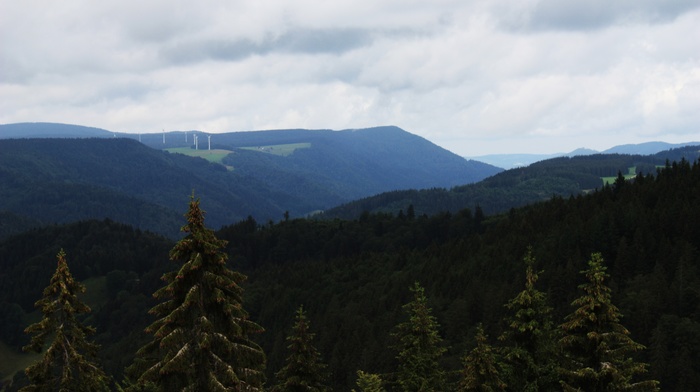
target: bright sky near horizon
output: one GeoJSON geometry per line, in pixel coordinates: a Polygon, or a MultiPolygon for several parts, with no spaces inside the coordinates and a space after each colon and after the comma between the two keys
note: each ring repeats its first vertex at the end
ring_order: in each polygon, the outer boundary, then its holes
{"type": "Polygon", "coordinates": [[[0,123],[50,121],[98,127],[117,132],[149,132],[196,129],[210,133],[285,128],[340,129],[395,125],[466,157],[497,153],[565,153],[581,147],[603,150],[614,145],[650,141],[683,142],[700,140],[700,0],[433,0],[292,0],[138,0],[61,0],[0,0],[0,123]]]}

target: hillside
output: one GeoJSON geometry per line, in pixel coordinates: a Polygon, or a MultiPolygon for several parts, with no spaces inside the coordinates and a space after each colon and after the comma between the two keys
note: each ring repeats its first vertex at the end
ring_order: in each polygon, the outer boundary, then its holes
{"type": "Polygon", "coordinates": [[[667,160],[678,161],[683,158],[692,161],[700,157],[700,151],[696,145],[660,152],[653,155],[637,155],[603,154],[554,158],[534,163],[528,166],[507,170],[477,183],[446,189],[405,190],[385,193],[354,201],[326,211],[319,218],[338,218],[351,219],[365,212],[386,212],[395,214],[402,210],[406,212],[407,208],[412,205],[416,215],[426,214],[430,215],[446,211],[455,212],[465,208],[473,208],[477,206],[485,213],[490,214],[508,211],[511,208],[546,200],[555,195],[567,197],[603,187],[605,177],[616,177],[618,173],[627,174],[631,168],[636,173],[655,173],[658,166],[664,165],[667,160]]]}
{"type": "MultiPolygon", "coordinates": [[[[285,340],[296,308],[303,303],[317,337],[315,343],[328,363],[334,390],[350,390],[358,368],[390,377],[397,367],[390,332],[404,317],[400,307],[410,299],[409,286],[420,280],[448,348],[443,365],[449,372],[460,368],[462,355],[471,348],[477,324],[483,323],[493,345],[501,344],[497,338],[503,330],[504,304],[521,290],[524,282],[522,257],[531,245],[541,274],[536,286],[547,294],[556,324],[570,313],[585,264],[592,252],[601,252],[609,269],[613,300],[623,314],[623,321],[635,340],[647,347],[638,358],[650,364],[650,376],[661,381],[663,391],[683,391],[700,389],[700,346],[692,343],[700,340],[700,269],[700,206],[696,201],[700,184],[700,164],[683,161],[665,166],[657,176],[649,175],[573,198],[556,198],[495,216],[484,216],[468,210],[428,217],[368,213],[355,220],[322,221],[295,219],[270,225],[249,219],[219,230],[217,237],[227,240],[231,267],[248,275],[244,302],[253,319],[267,330],[259,339],[268,357],[269,386],[287,354],[285,340]]],[[[3,340],[16,347],[23,339],[20,322],[26,318],[52,271],[55,251],[64,246],[77,279],[105,275],[107,298],[97,306],[88,321],[97,328],[106,370],[117,378],[145,337],[141,332],[150,319],[145,311],[153,305],[149,295],[163,284],[157,279],[163,271],[178,267],[166,262],[170,241],[108,221],[92,221],[39,229],[0,242],[0,252],[5,256],[0,264],[0,315],[3,340]]]]}
{"type": "MultiPolygon", "coordinates": [[[[10,139],[0,141],[0,175],[4,185],[0,190],[0,211],[6,211],[18,216],[45,224],[74,222],[78,220],[108,218],[141,228],[173,236],[177,234],[178,223],[181,215],[175,206],[181,205],[194,190],[212,200],[211,209],[215,217],[212,222],[219,225],[240,219],[250,214],[263,217],[281,213],[279,208],[268,202],[268,198],[247,189],[228,179],[227,172],[221,165],[211,164],[204,160],[154,150],[132,140],[122,139],[10,139]],[[256,199],[254,207],[250,206],[247,201],[256,199]]],[[[252,186],[259,185],[250,180],[252,186]]]]}
{"type": "MultiPolygon", "coordinates": [[[[287,210],[293,218],[359,198],[390,190],[445,186],[474,182],[496,173],[499,169],[477,162],[467,161],[423,139],[394,127],[349,131],[312,131],[304,130],[248,132],[216,135],[219,163],[150,148],[145,145],[149,137],[144,136],[143,144],[132,138],[69,138],[69,136],[103,134],[107,131],[52,124],[0,125],[0,135],[16,135],[21,131],[32,135],[47,134],[62,138],[40,139],[0,139],[0,175],[5,184],[0,191],[0,212],[8,213],[21,229],[24,222],[61,223],[94,218],[108,218],[171,236],[177,235],[172,228],[180,215],[177,209],[193,190],[210,201],[211,224],[216,227],[252,216],[260,221],[281,220],[287,210]],[[287,149],[288,155],[269,153],[270,146],[289,146],[291,142],[301,144],[305,148],[287,149]]],[[[159,148],[183,147],[174,143],[163,144],[161,134],[159,148]]],[[[8,227],[0,227],[2,233],[8,233],[8,227]]]]}

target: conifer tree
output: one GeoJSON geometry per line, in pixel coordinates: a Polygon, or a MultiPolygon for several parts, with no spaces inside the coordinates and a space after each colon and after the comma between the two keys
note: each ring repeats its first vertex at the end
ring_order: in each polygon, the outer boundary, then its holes
{"type": "Polygon", "coordinates": [[[588,281],[578,287],[585,293],[571,303],[576,309],[572,314],[568,315],[561,327],[564,333],[560,345],[565,355],[565,365],[562,371],[562,385],[565,391],[575,391],[579,390],[588,392],[607,391],[658,391],[658,381],[634,381],[635,377],[646,372],[646,364],[635,361],[630,355],[645,348],[630,337],[630,332],[619,322],[622,316],[617,308],[612,302],[610,288],[604,283],[608,276],[601,253],[594,253],[588,263],[588,269],[582,272],[588,281]]]}
{"type": "Polygon", "coordinates": [[[168,391],[262,391],[264,380],[265,356],[261,348],[249,338],[251,334],[262,332],[262,328],[249,319],[248,313],[243,309],[243,290],[240,285],[247,277],[226,267],[227,255],[221,250],[227,242],[216,238],[214,232],[204,226],[204,211],[200,209],[199,200],[192,195],[186,215],[187,223],[180,230],[187,234],[170,250],[170,259],[181,264],[178,269],[164,275],[165,286],[155,292],[154,297],[162,301],[149,311],[158,318],[145,331],[153,335],[153,339],[139,350],[134,363],[126,372],[136,382],[126,390],[137,391],[147,390],[168,391]]]}
{"type": "Polygon", "coordinates": [[[26,351],[41,352],[47,342],[51,341],[43,356],[38,362],[27,367],[26,371],[30,384],[20,390],[24,392],[35,391],[107,391],[109,381],[103,370],[94,362],[99,349],[98,345],[87,340],[88,336],[95,333],[95,329],[84,325],[77,319],[78,315],[90,312],[90,308],[76,296],[85,291],[85,286],[74,280],[67,265],[65,252],[61,249],[57,256],[57,268],[48,285],[43,292],[43,297],[34,304],[43,314],[42,320],[26,328],[25,332],[33,335],[29,344],[22,349],[26,351]]]}
{"type": "Polygon", "coordinates": [[[535,284],[539,277],[539,273],[534,270],[535,260],[532,254],[532,249],[528,248],[524,261],[526,266],[525,289],[505,305],[511,314],[505,318],[506,326],[505,330],[499,338],[505,344],[502,348],[503,358],[506,368],[504,376],[511,390],[526,391],[535,391],[554,390],[559,388],[554,327],[551,317],[551,309],[548,305],[546,294],[536,289],[535,284]]]}
{"type": "Polygon", "coordinates": [[[271,390],[275,392],[288,392],[301,391],[318,392],[331,390],[324,383],[326,379],[325,370],[327,366],[321,361],[321,356],[317,349],[313,346],[312,342],[315,335],[310,329],[310,323],[306,317],[303,306],[300,306],[296,313],[296,318],[291,335],[287,337],[289,354],[286,361],[286,365],[276,374],[277,385],[271,390]]]}
{"type": "Polygon", "coordinates": [[[396,326],[396,331],[393,335],[398,341],[396,348],[399,352],[397,358],[399,363],[397,375],[397,381],[403,391],[444,391],[446,387],[446,375],[439,362],[442,356],[447,350],[442,344],[442,339],[438,332],[439,325],[427,304],[427,298],[422,287],[417,281],[411,289],[415,299],[402,307],[410,319],[396,326]]]}
{"type": "Polygon", "coordinates": [[[463,360],[464,366],[458,388],[458,392],[489,392],[504,391],[507,386],[501,379],[496,354],[488,341],[482,325],[477,326],[477,332],[475,336],[476,346],[463,360]]]}
{"type": "MultiPolygon", "coordinates": [[[[356,382],[360,392],[385,392],[385,390],[382,386],[382,381],[381,376],[377,374],[367,373],[361,370],[358,370],[357,373],[358,378],[356,382]]],[[[354,389],[353,388],[352,392],[356,392],[354,389]]]]}

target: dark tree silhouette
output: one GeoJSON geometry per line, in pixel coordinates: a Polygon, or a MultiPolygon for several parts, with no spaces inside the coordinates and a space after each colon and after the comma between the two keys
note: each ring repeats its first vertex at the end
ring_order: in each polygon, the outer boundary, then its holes
{"type": "Polygon", "coordinates": [[[33,335],[29,344],[22,348],[26,351],[41,352],[46,342],[51,342],[41,360],[25,369],[31,384],[20,390],[25,392],[34,391],[107,391],[109,382],[107,376],[95,361],[99,346],[87,340],[88,336],[95,333],[95,329],[84,325],[77,319],[77,315],[90,312],[90,308],[78,299],[77,295],[86,291],[84,285],[74,279],[67,265],[65,251],[59,250],[57,268],[47,287],[43,290],[43,296],[35,305],[43,314],[42,320],[26,328],[25,332],[33,335]]]}
{"type": "Polygon", "coordinates": [[[588,264],[588,269],[582,272],[589,281],[578,287],[585,293],[571,304],[577,309],[566,317],[566,321],[561,325],[564,335],[560,342],[561,347],[565,354],[567,360],[562,371],[562,385],[565,391],[587,391],[591,392],[616,391],[658,391],[658,382],[652,380],[634,381],[635,377],[646,372],[646,364],[635,361],[630,355],[645,348],[630,337],[630,332],[619,322],[622,316],[617,308],[612,302],[610,288],[604,283],[608,276],[601,253],[593,253],[588,264]]]}
{"type": "Polygon", "coordinates": [[[185,391],[262,391],[264,379],[265,356],[261,348],[249,338],[251,334],[262,332],[262,328],[250,320],[242,305],[243,290],[240,285],[247,277],[226,267],[227,256],[221,249],[226,245],[225,241],[217,239],[213,232],[204,226],[204,213],[194,195],[190,201],[186,224],[181,230],[188,234],[174,246],[170,253],[170,260],[182,263],[177,270],[167,273],[163,277],[166,285],[154,293],[154,297],[163,301],[149,311],[159,318],[147,328],[147,332],[153,334],[153,340],[138,350],[135,362],[127,372],[136,379],[130,390],[185,391]]]}

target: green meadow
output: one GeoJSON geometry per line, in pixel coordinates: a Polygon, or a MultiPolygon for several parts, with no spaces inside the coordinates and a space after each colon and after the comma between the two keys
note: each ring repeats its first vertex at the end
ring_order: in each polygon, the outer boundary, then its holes
{"type": "Polygon", "coordinates": [[[280,156],[287,156],[291,154],[297,149],[310,148],[312,143],[290,143],[292,144],[269,145],[265,146],[245,147],[241,148],[243,149],[262,152],[280,156]]]}
{"type": "Polygon", "coordinates": [[[200,149],[196,150],[188,147],[181,147],[179,148],[170,148],[165,150],[172,153],[178,153],[190,156],[200,157],[209,161],[212,162],[221,164],[223,158],[233,151],[220,149],[204,150],[200,149]]]}
{"type": "MultiPolygon", "coordinates": [[[[628,168],[628,173],[624,174],[624,178],[627,180],[634,178],[637,174],[636,173],[636,166],[633,166],[628,168]]],[[[617,176],[611,176],[609,177],[601,177],[602,181],[603,181],[603,185],[612,185],[615,181],[617,178],[617,176]]]]}

